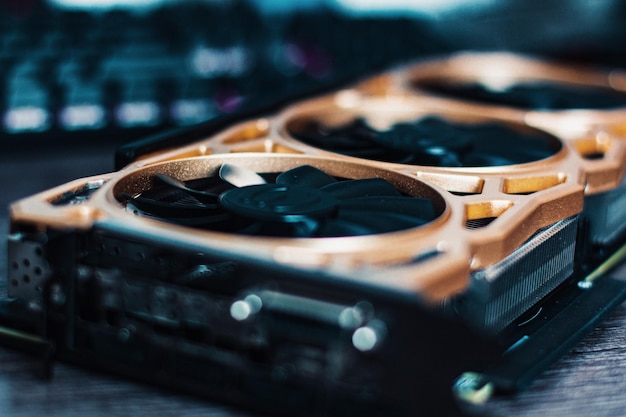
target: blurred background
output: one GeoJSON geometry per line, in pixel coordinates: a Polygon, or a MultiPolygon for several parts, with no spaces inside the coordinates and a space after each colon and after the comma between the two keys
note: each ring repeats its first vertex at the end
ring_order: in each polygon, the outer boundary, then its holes
{"type": "Polygon", "coordinates": [[[505,0],[385,0],[177,0],[0,0],[0,150],[4,152],[75,146],[103,143],[113,146],[174,127],[193,125],[267,101],[273,95],[296,96],[302,91],[320,88],[341,81],[355,79],[403,62],[461,49],[507,49],[613,66],[625,64],[620,42],[626,4],[612,0],[545,0],[540,3],[505,0]]]}

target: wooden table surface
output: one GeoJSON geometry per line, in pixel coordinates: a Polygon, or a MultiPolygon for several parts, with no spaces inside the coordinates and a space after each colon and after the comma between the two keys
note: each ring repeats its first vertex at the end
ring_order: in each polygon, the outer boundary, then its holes
{"type": "MultiPolygon", "coordinates": [[[[162,389],[130,382],[116,377],[88,372],[81,369],[61,364],[55,365],[55,377],[49,382],[38,378],[34,371],[36,363],[32,357],[16,352],[0,348],[0,415],[5,416],[162,416],[211,416],[230,417],[251,415],[242,411],[199,399],[171,393],[162,389]]],[[[513,397],[493,399],[479,411],[481,415],[508,416],[570,417],[575,416],[626,416],[626,306],[621,306],[611,317],[540,378],[527,390],[513,397]]],[[[96,147],[53,152],[37,149],[25,154],[0,154],[0,270],[0,279],[4,281],[6,266],[7,205],[12,201],[79,177],[111,171],[113,163],[111,146],[96,147]]]]}

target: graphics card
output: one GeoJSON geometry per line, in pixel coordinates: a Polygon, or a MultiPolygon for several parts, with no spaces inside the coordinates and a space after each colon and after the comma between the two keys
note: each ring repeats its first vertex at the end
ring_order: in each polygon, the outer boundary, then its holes
{"type": "MultiPolygon", "coordinates": [[[[447,60],[421,63],[378,76],[319,97],[293,103],[275,112],[241,121],[192,143],[141,155],[117,172],[71,182],[17,202],[11,208],[8,289],[3,335],[8,342],[50,353],[52,349],[62,359],[168,385],[213,398],[280,415],[306,412],[311,415],[413,415],[417,413],[449,415],[457,409],[451,396],[476,403],[494,389],[513,390],[534,376],[625,297],[624,283],[602,273],[621,260],[624,216],[622,179],[626,145],[621,139],[615,110],[595,109],[587,113],[596,120],[567,130],[569,113],[541,112],[513,107],[517,99],[537,96],[535,86],[495,104],[477,104],[458,84],[496,67],[507,82],[504,97],[522,80],[507,65],[508,60],[528,61],[518,56],[476,55],[457,68],[447,60]],[[450,90],[464,92],[454,99],[439,97],[450,90]]],[[[595,88],[592,78],[577,77],[583,70],[555,71],[550,64],[533,62],[532,73],[550,85],[544,93],[551,96],[566,76],[595,88]]],[[[561,103],[601,102],[606,88],[592,96],[558,90],[561,103]]]]}

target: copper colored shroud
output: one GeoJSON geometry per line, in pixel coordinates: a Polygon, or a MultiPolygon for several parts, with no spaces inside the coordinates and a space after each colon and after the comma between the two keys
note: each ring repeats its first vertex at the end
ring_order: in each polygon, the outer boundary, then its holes
{"type": "MultiPolygon", "coordinates": [[[[437,63],[417,65],[390,72],[328,95],[297,103],[271,116],[242,122],[215,135],[192,144],[146,156],[117,172],[74,181],[17,202],[10,208],[13,225],[26,223],[41,229],[90,229],[94,224],[105,222],[146,235],[190,242],[203,247],[302,268],[334,271],[351,280],[410,292],[430,302],[442,302],[467,289],[473,272],[484,270],[502,262],[541,230],[577,215],[584,210],[585,195],[613,189],[621,183],[626,150],[613,124],[594,124],[574,132],[558,128],[570,116],[542,114],[549,122],[529,122],[532,112],[471,104],[430,96],[415,89],[414,82],[429,68],[436,68],[437,63]],[[384,178],[407,195],[430,198],[439,214],[435,221],[420,227],[391,233],[354,237],[296,239],[241,236],[187,228],[137,216],[125,209],[125,194],[135,195],[148,188],[155,174],[165,173],[184,181],[213,175],[224,163],[239,165],[258,172],[277,172],[308,164],[335,176],[354,179],[376,177],[384,178]],[[512,129],[539,135],[555,143],[558,150],[550,157],[524,164],[494,167],[446,168],[385,163],[340,155],[312,147],[296,139],[292,133],[302,121],[315,120],[332,127],[348,123],[359,116],[378,129],[385,129],[398,122],[414,120],[432,115],[460,123],[502,122],[512,129]],[[88,200],[78,205],[56,206],[50,203],[65,193],[82,188],[92,183],[98,188],[88,200]],[[477,230],[467,226],[470,222],[489,218],[494,220],[477,230]],[[603,159],[593,160],[584,157],[599,148],[603,151],[603,159]]],[[[538,65],[531,70],[542,73],[552,67],[538,65]]]]}

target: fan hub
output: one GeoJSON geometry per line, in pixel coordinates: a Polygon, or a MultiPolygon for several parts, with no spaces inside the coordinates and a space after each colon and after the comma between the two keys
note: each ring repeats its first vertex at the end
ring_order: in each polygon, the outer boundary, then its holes
{"type": "Polygon", "coordinates": [[[270,183],[232,189],[220,195],[220,204],[226,209],[239,215],[254,219],[285,222],[297,222],[311,218],[322,217],[336,211],[338,201],[332,196],[315,188],[299,185],[289,185],[270,183]]]}

